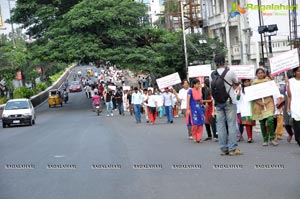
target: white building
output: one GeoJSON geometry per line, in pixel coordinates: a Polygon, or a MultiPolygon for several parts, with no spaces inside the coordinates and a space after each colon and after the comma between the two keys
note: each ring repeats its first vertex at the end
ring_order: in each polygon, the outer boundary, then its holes
{"type": "MultiPolygon", "coordinates": [[[[202,0],[204,23],[204,31],[210,37],[219,37],[222,42],[224,42],[228,50],[228,56],[227,58],[228,64],[255,64],[257,65],[261,58],[261,41],[259,32],[258,34],[259,18],[257,7],[257,0],[202,0]],[[245,9],[245,13],[237,15],[234,18],[229,15],[232,13],[233,3],[245,9]]],[[[273,56],[275,55],[291,49],[288,42],[289,34],[289,11],[287,10],[288,2],[287,0],[261,0],[262,10],[262,25],[266,25],[277,24],[278,28],[276,36],[271,36],[272,44],[273,56]]],[[[270,57],[268,43],[268,37],[264,37],[264,52],[265,58],[270,57]]],[[[300,22],[299,11],[300,6],[296,8],[298,13],[297,19],[298,23],[300,22]]]]}
{"type": "Polygon", "coordinates": [[[165,0],[135,0],[142,3],[145,3],[147,7],[147,14],[149,17],[149,22],[152,26],[159,18],[159,16],[163,15],[164,7],[163,5],[164,1],[165,0]]]}

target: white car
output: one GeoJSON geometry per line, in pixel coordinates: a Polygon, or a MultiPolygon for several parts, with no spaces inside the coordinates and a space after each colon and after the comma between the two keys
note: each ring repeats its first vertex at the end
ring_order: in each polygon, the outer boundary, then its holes
{"type": "Polygon", "coordinates": [[[36,117],[34,108],[30,100],[28,99],[12,99],[7,102],[4,108],[2,115],[2,127],[6,129],[6,126],[24,124],[31,126],[35,123],[36,117]]]}

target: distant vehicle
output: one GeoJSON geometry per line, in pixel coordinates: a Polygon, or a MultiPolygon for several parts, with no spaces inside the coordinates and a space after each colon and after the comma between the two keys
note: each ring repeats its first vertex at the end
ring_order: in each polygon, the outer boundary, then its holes
{"type": "Polygon", "coordinates": [[[71,92],[81,92],[82,91],[82,87],[80,83],[80,81],[73,81],[70,83],[69,90],[71,92]]]}
{"type": "Polygon", "coordinates": [[[91,68],[87,68],[86,71],[88,76],[91,77],[93,76],[93,69],[91,68]]]}
{"type": "Polygon", "coordinates": [[[3,111],[2,118],[2,127],[5,128],[8,126],[13,125],[18,125],[23,124],[31,126],[35,123],[36,117],[34,108],[30,100],[29,99],[25,99],[21,98],[23,99],[13,99],[8,101],[5,106],[3,111]]]}

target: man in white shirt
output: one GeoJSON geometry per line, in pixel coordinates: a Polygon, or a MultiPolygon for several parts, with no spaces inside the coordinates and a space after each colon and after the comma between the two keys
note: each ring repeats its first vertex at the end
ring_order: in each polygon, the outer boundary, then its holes
{"type": "Polygon", "coordinates": [[[164,99],[164,105],[166,114],[168,121],[168,123],[173,123],[172,111],[173,103],[173,99],[172,94],[173,93],[169,92],[169,88],[166,88],[165,91],[164,95],[163,93],[164,99]]]}
{"type": "Polygon", "coordinates": [[[141,92],[140,94],[137,87],[134,88],[134,93],[132,95],[132,99],[131,103],[133,104],[134,113],[136,121],[136,123],[141,123],[141,105],[143,101],[143,96],[142,98],[141,92]]]}
{"type": "MultiPolygon", "coordinates": [[[[179,91],[178,95],[175,89],[174,92],[174,93],[177,99],[177,100],[181,105],[181,109],[184,116],[186,116],[187,99],[187,94],[190,88],[189,89],[189,84],[188,80],[183,80],[183,88],[179,90],[179,91]]],[[[193,139],[192,136],[191,130],[191,126],[187,125],[188,133],[188,139],[193,139]]]]}

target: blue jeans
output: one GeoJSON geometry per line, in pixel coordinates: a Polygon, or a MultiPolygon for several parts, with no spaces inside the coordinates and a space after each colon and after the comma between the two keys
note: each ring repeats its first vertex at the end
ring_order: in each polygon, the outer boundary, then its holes
{"type": "Polygon", "coordinates": [[[141,105],[139,104],[134,104],[133,106],[135,118],[137,122],[141,122],[141,111],[140,113],[141,109],[141,105]]]}
{"type": "Polygon", "coordinates": [[[172,112],[172,106],[165,106],[165,110],[168,121],[168,122],[172,122],[173,121],[172,112]]]}
{"type": "Polygon", "coordinates": [[[107,115],[111,115],[112,113],[113,104],[110,100],[110,102],[106,102],[106,109],[107,115]]]}
{"type": "Polygon", "coordinates": [[[219,141],[219,142],[221,150],[225,150],[232,151],[236,149],[237,147],[237,132],[236,128],[237,120],[237,108],[235,104],[231,104],[230,102],[226,102],[226,103],[216,105],[217,126],[217,129],[219,141]],[[226,126],[226,122],[227,120],[228,128],[228,135],[227,133],[226,126]]]}
{"type": "Polygon", "coordinates": [[[123,114],[124,112],[123,101],[122,103],[118,103],[119,114],[123,114]]]}

